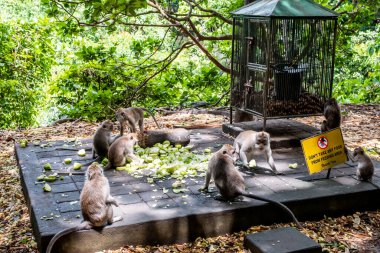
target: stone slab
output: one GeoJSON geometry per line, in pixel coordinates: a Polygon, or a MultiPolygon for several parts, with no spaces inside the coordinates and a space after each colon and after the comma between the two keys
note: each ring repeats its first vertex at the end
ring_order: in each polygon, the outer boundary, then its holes
{"type": "MultiPolygon", "coordinates": [[[[198,191],[204,184],[204,177],[185,178],[186,192],[179,194],[174,193],[171,186],[174,180],[170,179],[156,180],[152,183],[147,183],[147,177],[135,178],[123,171],[106,171],[105,175],[109,178],[111,192],[119,202],[119,207],[114,207],[114,214],[124,216],[123,221],[118,222],[99,231],[82,231],[62,238],[54,252],[93,252],[105,249],[115,249],[127,244],[138,245],[180,243],[194,240],[198,237],[209,237],[246,229],[255,224],[269,224],[290,221],[289,215],[284,215],[283,210],[265,202],[245,198],[241,201],[224,202],[213,199],[219,194],[212,183],[208,193],[198,191]],[[163,188],[170,190],[164,193],[163,188]]],[[[358,182],[352,175],[353,165],[346,164],[332,170],[330,179],[326,179],[326,171],[309,176],[304,161],[301,148],[273,149],[277,169],[284,175],[274,175],[263,158],[257,157],[258,167],[250,170],[239,168],[246,181],[247,190],[257,195],[279,201],[288,206],[300,220],[321,218],[325,215],[337,215],[360,210],[380,207],[379,188],[380,163],[376,163],[375,177],[372,183],[358,182]],[[299,164],[298,169],[289,169],[288,165],[295,162],[299,164]]],[[[63,179],[52,183],[52,192],[44,194],[41,184],[35,184],[36,179],[43,171],[44,162],[56,161],[66,156],[60,156],[55,148],[63,146],[64,142],[56,142],[45,148],[30,146],[25,148],[15,147],[24,194],[28,204],[33,230],[40,252],[44,252],[49,240],[60,230],[77,225],[82,219],[79,209],[79,195],[83,186],[84,176],[78,175],[67,176],[63,179]]],[[[196,151],[210,147],[214,153],[224,143],[232,143],[233,139],[224,135],[220,129],[193,129],[191,136],[191,143],[196,151]]],[[[64,166],[60,161],[53,168],[52,173],[64,166]]],[[[89,144],[89,139],[81,142],[89,144]]]]}
{"type": "Polygon", "coordinates": [[[289,228],[280,228],[252,234],[246,235],[244,242],[244,246],[252,252],[259,253],[322,253],[322,247],[311,239],[293,228],[287,227],[289,228]]]}

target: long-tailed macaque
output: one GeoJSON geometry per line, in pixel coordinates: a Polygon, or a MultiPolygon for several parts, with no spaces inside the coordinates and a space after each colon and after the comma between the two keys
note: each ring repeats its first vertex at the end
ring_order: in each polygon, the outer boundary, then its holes
{"type": "Polygon", "coordinates": [[[371,181],[374,173],[374,166],[369,156],[364,152],[363,148],[359,147],[355,148],[353,154],[353,158],[350,160],[356,161],[358,162],[356,174],[358,179],[364,181],[371,181]]]}
{"type": "Polygon", "coordinates": [[[157,122],[153,114],[148,110],[144,108],[136,107],[130,107],[128,108],[119,108],[116,112],[116,117],[120,124],[120,135],[121,137],[124,133],[124,125],[126,124],[130,129],[132,133],[136,133],[136,124],[138,123],[140,131],[140,132],[144,132],[144,126],[143,122],[144,118],[144,111],[149,113],[152,117],[158,128],[161,128],[157,122]]]}
{"type": "Polygon", "coordinates": [[[340,108],[335,98],[332,98],[327,100],[324,106],[324,116],[326,120],[323,121],[321,125],[321,133],[331,130],[340,126],[341,122],[341,115],[340,108]]]}
{"type": "Polygon", "coordinates": [[[120,137],[113,142],[109,149],[108,155],[108,159],[109,161],[107,165],[104,169],[106,170],[111,168],[116,167],[124,166],[129,158],[135,161],[140,162],[141,162],[141,159],[140,159],[134,155],[134,146],[138,141],[138,137],[137,133],[130,133],[126,135],[121,137],[120,137]]]}
{"type": "MultiPolygon", "coordinates": [[[[108,120],[105,120],[96,131],[93,137],[92,158],[95,159],[86,163],[85,166],[89,165],[94,162],[100,162],[102,158],[108,157],[108,151],[110,146],[114,140],[111,136],[113,129],[113,125],[112,121],[108,120]],[[97,155],[98,157],[95,156],[97,155]]],[[[70,148],[56,148],[56,150],[72,150],[76,151],[80,149],[70,148]]]]}
{"type": "Polygon", "coordinates": [[[99,158],[103,158],[108,157],[108,152],[109,148],[113,141],[113,140],[111,136],[113,129],[113,122],[109,120],[105,120],[97,130],[94,135],[93,138],[93,148],[92,152],[93,154],[93,158],[95,158],[97,154],[99,158]]]}
{"type": "Polygon", "coordinates": [[[255,154],[260,154],[264,153],[266,159],[272,170],[276,174],[281,174],[277,170],[272,155],[272,151],[270,145],[270,137],[269,133],[263,131],[259,132],[249,130],[240,133],[235,139],[234,143],[234,147],[245,167],[250,167],[248,166],[250,159],[251,161],[255,154]]]}
{"type": "Polygon", "coordinates": [[[275,204],[290,214],[295,223],[301,228],[302,227],[294,215],[291,210],[281,203],[280,202],[261,197],[245,191],[244,179],[237,169],[234,164],[237,158],[237,154],[232,146],[228,144],[224,144],[222,148],[213,155],[208,164],[208,170],[206,175],[205,186],[201,189],[207,191],[211,178],[213,179],[218,190],[224,200],[233,200],[240,196],[243,196],[275,204]]]}
{"type": "Polygon", "coordinates": [[[118,206],[117,202],[110,194],[110,189],[108,180],[104,175],[102,169],[98,163],[93,163],[87,168],[85,182],[80,197],[80,202],[81,210],[84,221],[79,225],[75,227],[66,229],[57,233],[49,243],[46,252],[50,253],[53,248],[55,243],[63,236],[81,230],[86,230],[98,227],[104,227],[118,221],[122,220],[122,217],[113,217],[113,212],[112,205],[118,206]]]}

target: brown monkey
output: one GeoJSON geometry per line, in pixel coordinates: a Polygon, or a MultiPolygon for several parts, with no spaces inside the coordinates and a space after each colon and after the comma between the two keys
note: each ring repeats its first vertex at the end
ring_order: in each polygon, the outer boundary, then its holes
{"type": "Polygon", "coordinates": [[[272,155],[272,151],[270,145],[270,137],[269,133],[263,131],[261,132],[257,132],[250,130],[240,133],[235,139],[234,143],[234,147],[245,167],[248,167],[249,162],[253,157],[254,154],[259,153],[264,153],[264,155],[273,172],[276,174],[281,174],[277,170],[272,155]]]}
{"type": "Polygon", "coordinates": [[[205,184],[203,190],[208,190],[209,182],[212,177],[223,199],[228,200],[233,200],[238,197],[243,196],[267,202],[272,203],[280,207],[284,210],[289,213],[296,224],[301,228],[302,227],[292,212],[286,206],[279,202],[258,196],[251,193],[246,192],[245,189],[244,179],[237,169],[234,164],[237,158],[237,154],[232,146],[228,144],[224,144],[222,148],[213,155],[208,164],[208,170],[206,176],[205,184]]]}
{"type": "Polygon", "coordinates": [[[140,159],[134,155],[134,146],[138,141],[138,137],[137,133],[130,133],[128,134],[120,137],[113,142],[109,149],[108,156],[109,161],[107,165],[104,169],[109,169],[113,167],[117,167],[124,166],[126,163],[128,158],[141,163],[141,159],[140,159]]]}
{"type": "Polygon", "coordinates": [[[374,166],[369,156],[364,152],[363,148],[359,147],[355,148],[353,154],[353,158],[350,160],[356,161],[358,162],[356,176],[357,174],[358,179],[364,181],[371,181],[374,173],[374,166]]]}
{"type": "Polygon", "coordinates": [[[136,124],[138,123],[140,131],[140,132],[144,132],[144,127],[143,123],[144,117],[144,111],[149,113],[152,117],[158,128],[161,128],[158,124],[153,114],[148,110],[144,108],[136,107],[130,107],[128,108],[119,108],[116,112],[116,117],[120,124],[120,135],[121,137],[124,133],[124,125],[127,124],[127,125],[130,129],[132,133],[136,133],[136,124]]]}
{"type": "Polygon", "coordinates": [[[113,212],[112,205],[118,206],[117,202],[110,194],[110,189],[108,179],[103,175],[103,171],[98,163],[94,163],[89,166],[86,172],[85,182],[80,197],[80,202],[81,210],[84,221],[79,225],[75,227],[66,229],[59,232],[55,235],[49,243],[46,252],[50,253],[57,240],[63,236],[81,230],[87,230],[96,227],[103,227],[108,224],[109,225],[115,222],[122,220],[122,217],[113,217],[113,212]]]}
{"type": "MultiPolygon", "coordinates": [[[[108,150],[113,141],[111,134],[113,130],[113,125],[112,121],[108,120],[105,120],[96,131],[93,137],[92,158],[95,159],[85,164],[86,165],[88,165],[94,162],[98,162],[103,158],[107,157],[108,155],[108,150]],[[96,159],[96,155],[98,156],[96,159]]],[[[57,148],[57,150],[77,150],[79,149],[63,148],[57,148]]],[[[89,150],[87,147],[85,150],[89,150]]]]}
{"type": "Polygon", "coordinates": [[[326,101],[324,107],[324,115],[326,119],[322,122],[321,127],[321,133],[331,130],[340,126],[341,122],[341,115],[340,108],[335,98],[331,98],[326,101]]]}
{"type": "Polygon", "coordinates": [[[92,151],[94,159],[96,156],[97,154],[100,158],[108,157],[108,152],[109,148],[113,141],[111,135],[111,134],[113,130],[113,122],[109,120],[105,120],[97,130],[94,135],[93,138],[93,149],[92,151]]]}

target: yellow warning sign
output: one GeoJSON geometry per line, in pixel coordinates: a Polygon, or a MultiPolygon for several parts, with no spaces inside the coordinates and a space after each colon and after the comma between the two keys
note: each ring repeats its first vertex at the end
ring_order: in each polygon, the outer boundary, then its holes
{"type": "Polygon", "coordinates": [[[311,174],[319,172],[323,170],[331,168],[339,164],[343,163],[347,161],[347,156],[344,149],[344,143],[340,127],[327,132],[301,140],[301,143],[303,150],[304,155],[309,172],[311,174]]]}

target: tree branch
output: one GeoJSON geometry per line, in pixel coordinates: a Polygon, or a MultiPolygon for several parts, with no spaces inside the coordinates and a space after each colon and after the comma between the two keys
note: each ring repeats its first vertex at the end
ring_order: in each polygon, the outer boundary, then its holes
{"type": "Polygon", "coordinates": [[[226,67],[222,64],[214,57],[211,54],[197,38],[192,35],[192,34],[183,24],[176,20],[176,18],[169,15],[157,4],[155,2],[149,1],[146,3],[159,11],[164,18],[170,22],[170,23],[175,24],[180,28],[181,32],[188,36],[198,47],[210,60],[212,62],[220,69],[224,72],[229,73],[231,72],[231,69],[226,67]]]}
{"type": "Polygon", "coordinates": [[[224,17],[223,15],[213,10],[209,10],[204,8],[199,5],[199,3],[197,3],[193,0],[189,0],[192,4],[200,10],[204,12],[210,13],[216,17],[222,20],[227,23],[232,25],[233,23],[233,21],[224,17]]]}
{"type": "Polygon", "coordinates": [[[179,48],[170,53],[168,57],[165,58],[168,59],[168,62],[152,75],[147,78],[142,82],[135,88],[130,96],[125,100],[127,101],[131,101],[136,95],[139,90],[140,90],[152,79],[167,68],[179,55],[181,53],[183,49],[188,48],[194,45],[190,42],[186,42],[179,48]]]}
{"type": "Polygon", "coordinates": [[[124,25],[134,26],[149,27],[175,27],[180,25],[170,24],[145,24],[131,23],[120,21],[117,22],[124,25]]]}
{"type": "Polygon", "coordinates": [[[333,10],[337,9],[345,0],[340,0],[335,6],[331,8],[333,10]]]}

